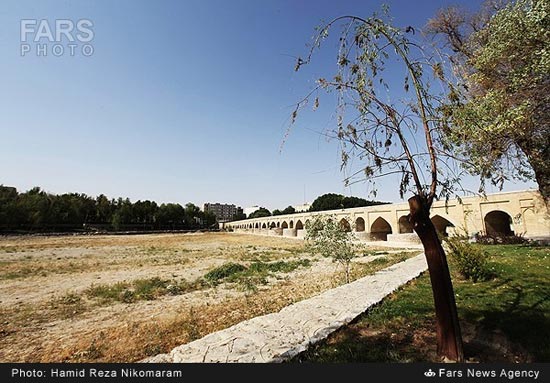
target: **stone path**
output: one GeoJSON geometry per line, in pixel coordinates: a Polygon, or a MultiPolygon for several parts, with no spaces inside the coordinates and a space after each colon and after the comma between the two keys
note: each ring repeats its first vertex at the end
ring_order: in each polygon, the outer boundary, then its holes
{"type": "Polygon", "coordinates": [[[208,362],[245,362],[249,363],[280,362],[289,359],[305,350],[311,345],[323,339],[339,328],[349,323],[372,306],[378,303],[386,296],[408,281],[415,278],[427,269],[425,258],[422,254],[389,267],[374,274],[327,291],[321,294],[285,307],[279,312],[256,317],[220,331],[208,335],[198,340],[176,347],[168,354],[160,354],[141,361],[151,363],[180,362],[195,363],[208,362]]]}

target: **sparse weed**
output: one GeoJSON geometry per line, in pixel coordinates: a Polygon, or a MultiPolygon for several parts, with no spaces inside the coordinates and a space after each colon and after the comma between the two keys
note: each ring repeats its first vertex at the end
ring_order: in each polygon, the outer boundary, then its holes
{"type": "Polygon", "coordinates": [[[126,303],[131,303],[142,300],[154,300],[163,295],[178,295],[190,291],[199,289],[203,287],[203,283],[199,281],[192,283],[184,281],[178,283],[174,281],[166,280],[156,277],[145,279],[139,279],[132,282],[120,282],[110,285],[99,285],[91,286],[86,292],[87,296],[91,298],[99,298],[103,303],[107,303],[115,301],[126,303]]]}
{"type": "Polygon", "coordinates": [[[210,283],[215,285],[225,281],[228,282],[234,282],[250,286],[251,277],[256,282],[267,284],[267,278],[275,273],[288,273],[296,269],[301,266],[305,267],[309,267],[312,262],[308,259],[302,259],[304,260],[290,261],[264,262],[260,261],[254,262],[247,267],[237,263],[227,263],[208,272],[203,278],[210,283]]]}

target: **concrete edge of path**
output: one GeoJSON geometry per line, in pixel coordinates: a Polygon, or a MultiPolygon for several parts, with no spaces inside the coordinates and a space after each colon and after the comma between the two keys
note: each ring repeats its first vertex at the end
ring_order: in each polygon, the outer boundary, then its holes
{"type": "Polygon", "coordinates": [[[239,323],[226,329],[215,332],[195,341],[175,347],[170,353],[158,355],[141,360],[142,363],[211,363],[244,362],[249,363],[282,362],[291,358],[306,350],[309,346],[323,340],[330,334],[353,320],[404,284],[417,277],[428,268],[423,254],[414,257],[345,285],[340,286],[283,308],[278,312],[256,317],[239,323]]]}

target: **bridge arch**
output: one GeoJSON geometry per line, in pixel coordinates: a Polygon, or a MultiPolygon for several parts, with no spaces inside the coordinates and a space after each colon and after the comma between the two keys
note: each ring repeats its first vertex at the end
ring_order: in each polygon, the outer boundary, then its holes
{"type": "Polygon", "coordinates": [[[272,229],[276,227],[276,223],[275,222],[271,222],[269,228],[272,229]]]}
{"type": "Polygon", "coordinates": [[[280,224],[279,220],[276,224],[276,227],[279,228],[280,228],[280,224]]]}
{"type": "Polygon", "coordinates": [[[342,218],[339,222],[339,226],[346,232],[351,232],[351,226],[349,222],[344,218],[342,218]]]}
{"type": "Polygon", "coordinates": [[[382,217],[379,217],[372,223],[370,231],[371,237],[375,240],[380,240],[387,241],[387,235],[392,233],[392,229],[390,224],[382,217]]]}
{"type": "Polygon", "coordinates": [[[355,222],[355,231],[358,232],[364,232],[365,230],[365,221],[362,217],[358,217],[355,222]]]}
{"type": "Polygon", "coordinates": [[[413,233],[413,229],[412,225],[409,221],[409,217],[408,215],[404,215],[400,217],[398,221],[399,231],[400,234],[407,233],[413,233]]]}
{"type": "Polygon", "coordinates": [[[301,221],[302,220],[297,220],[296,224],[295,226],[296,230],[301,230],[305,227],[304,226],[301,221]]]}
{"type": "Polygon", "coordinates": [[[268,227],[267,226],[265,222],[262,224],[262,228],[264,229],[268,227]]]}
{"type": "Polygon", "coordinates": [[[281,225],[281,226],[283,229],[287,229],[288,227],[288,225],[286,221],[283,221],[281,225]]]}
{"type": "Polygon", "coordinates": [[[435,227],[436,231],[445,237],[448,236],[447,229],[449,227],[455,227],[455,225],[451,222],[445,218],[439,215],[436,215],[431,218],[432,223],[435,227]]]}
{"type": "Polygon", "coordinates": [[[294,228],[294,224],[293,220],[290,220],[289,224],[289,228],[292,228],[290,229],[294,228]]]}
{"type": "Polygon", "coordinates": [[[512,229],[512,217],[507,213],[503,211],[499,210],[495,210],[486,214],[484,218],[484,223],[486,234],[490,236],[507,236],[514,235],[514,231],[512,229]]]}

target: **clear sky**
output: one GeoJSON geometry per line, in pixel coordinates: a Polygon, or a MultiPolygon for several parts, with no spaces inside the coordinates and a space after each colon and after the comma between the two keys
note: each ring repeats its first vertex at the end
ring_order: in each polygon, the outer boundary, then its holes
{"type": "MultiPolygon", "coordinates": [[[[80,192],[95,196],[102,193],[108,196],[183,203],[226,202],[243,206],[259,205],[272,209],[311,201],[320,194],[334,192],[367,198],[367,184],[357,184],[345,189],[339,165],[338,144],[321,137],[317,132],[328,127],[333,109],[329,106],[298,121],[280,152],[292,107],[311,87],[315,78],[333,73],[335,50],[328,45],[329,58],[321,57],[317,66],[294,73],[295,56],[304,55],[315,28],[323,21],[345,14],[367,16],[380,9],[381,1],[260,1],[256,0],[220,1],[209,0],[159,1],[110,0],[52,1],[3,0],[0,10],[0,183],[26,190],[35,185],[53,193],[80,192]],[[66,52],[57,58],[50,51],[55,42],[48,42],[48,57],[38,57],[34,44],[28,53],[21,55],[21,19],[45,19],[53,27],[57,19],[93,21],[93,54],[86,58],[79,50],[84,43],[79,44],[74,58],[66,52]]],[[[423,26],[438,8],[450,3],[460,3],[475,10],[481,1],[386,0],[397,25],[423,26]]],[[[396,185],[389,181],[380,185],[378,199],[399,202],[396,185]]],[[[505,190],[526,189],[534,184],[507,184],[505,190]]]]}

